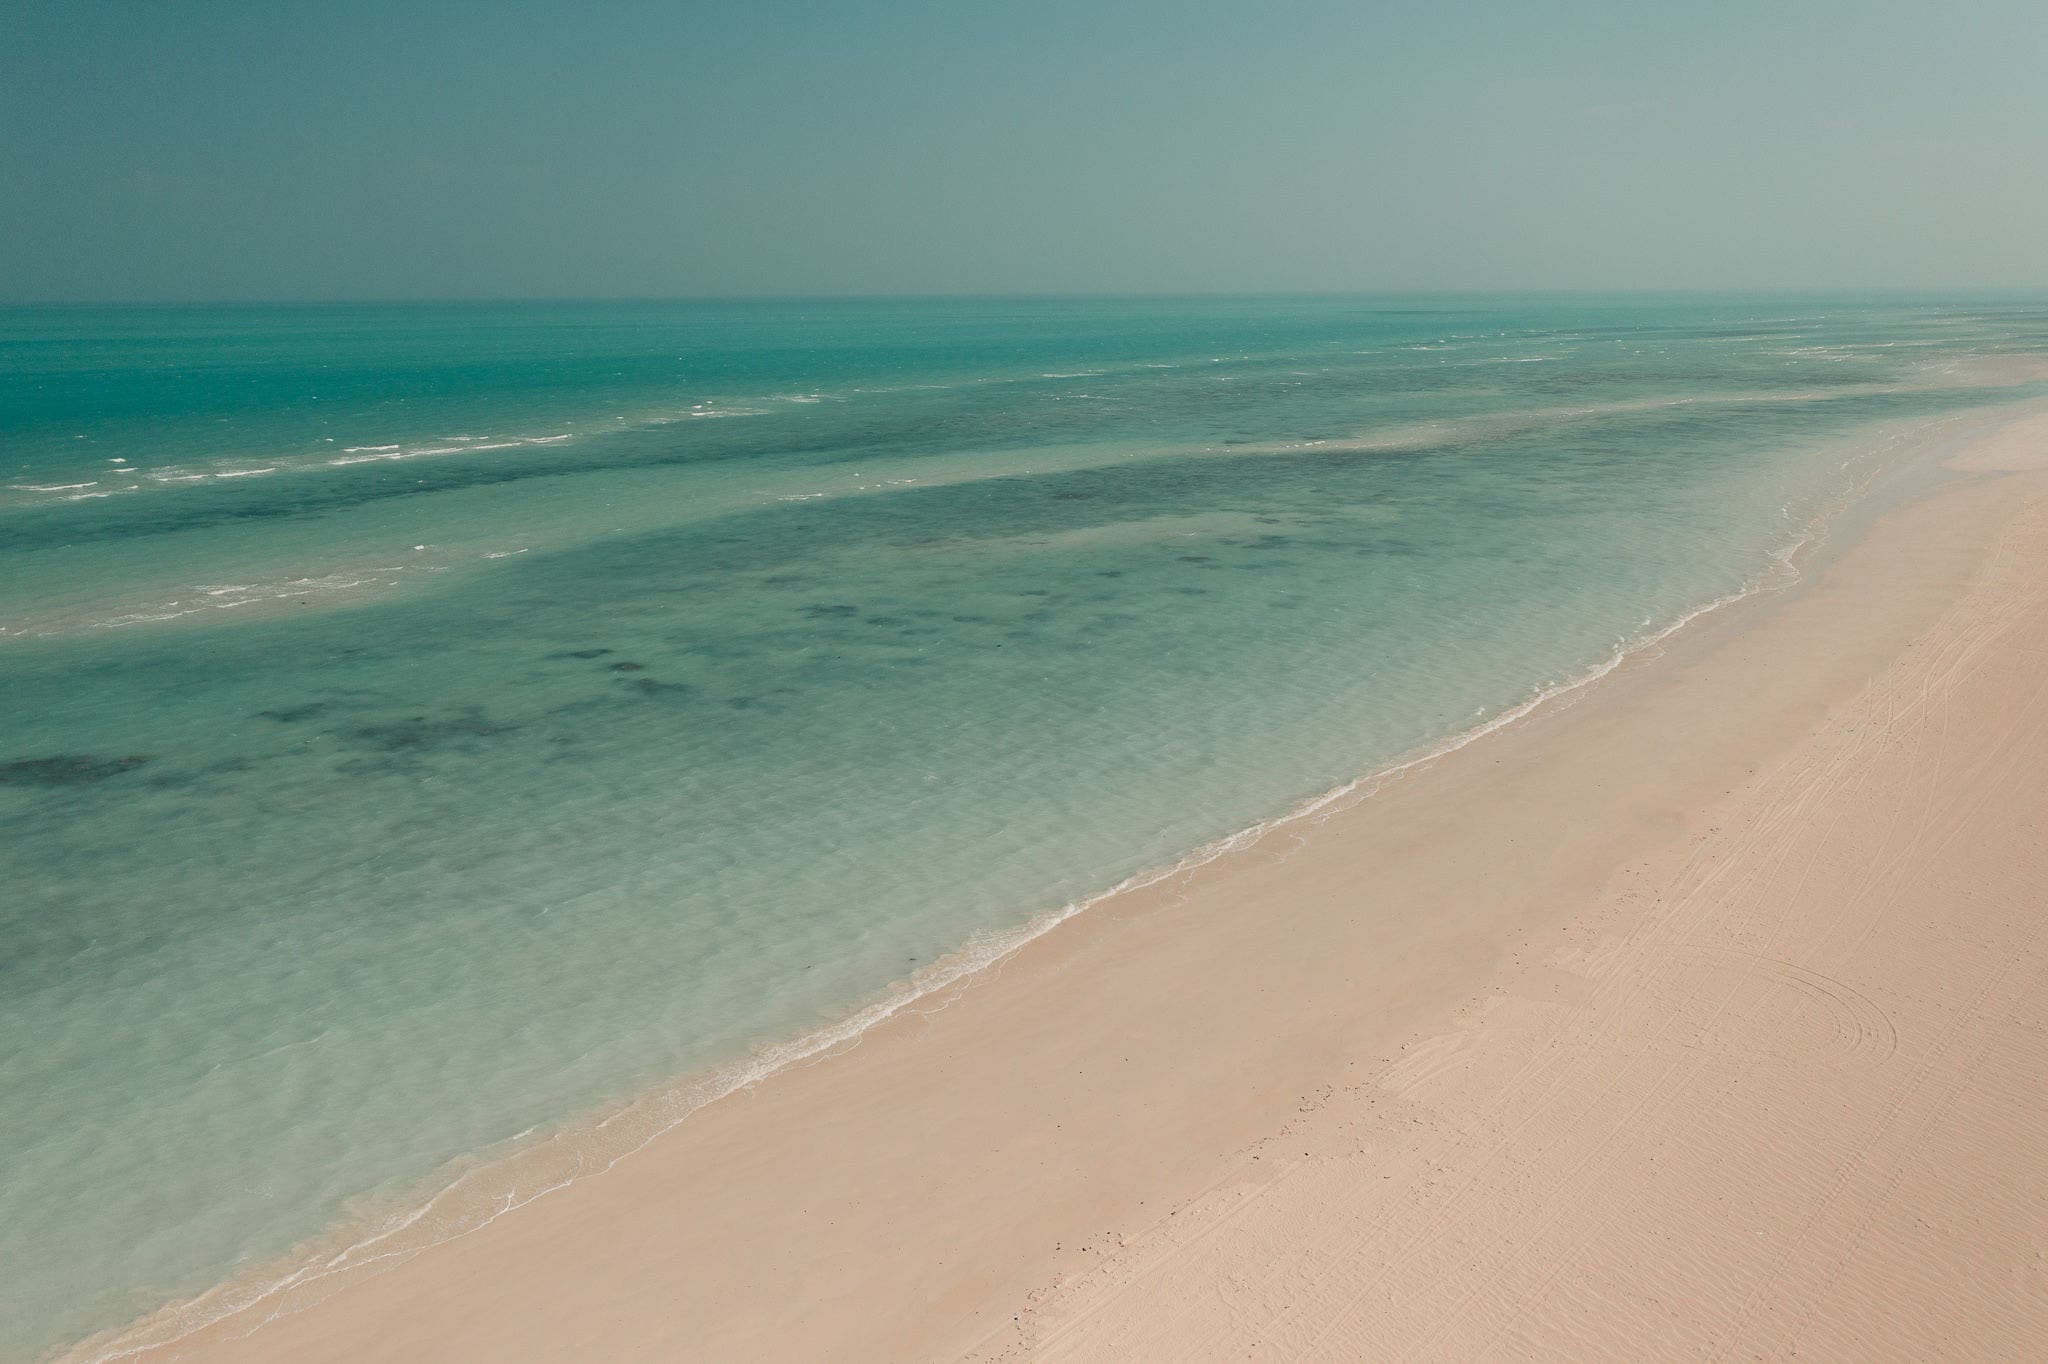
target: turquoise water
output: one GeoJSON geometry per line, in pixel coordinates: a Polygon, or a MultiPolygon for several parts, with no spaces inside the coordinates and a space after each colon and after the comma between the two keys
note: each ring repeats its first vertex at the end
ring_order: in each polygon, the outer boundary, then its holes
{"type": "Polygon", "coordinates": [[[1756,576],[1878,457],[1899,422],[2047,393],[2048,304],[1997,300],[1356,298],[13,310],[0,312],[0,859],[0,1353],[31,1358],[276,1258],[319,1231],[435,1188],[458,1160],[829,1023],[978,936],[1011,928],[1497,714],[1756,576]]]}

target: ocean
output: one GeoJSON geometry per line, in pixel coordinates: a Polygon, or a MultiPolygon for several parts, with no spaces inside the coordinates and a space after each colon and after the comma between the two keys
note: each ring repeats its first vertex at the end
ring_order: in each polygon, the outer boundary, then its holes
{"type": "Polygon", "coordinates": [[[626,1150],[707,1099],[983,960],[1108,889],[1500,718],[1712,603],[1775,581],[1917,421],[2048,394],[2048,301],[2022,298],[1406,296],[0,309],[0,1280],[0,1356],[32,1359],[230,1282],[157,1326],[173,1332],[279,1279],[455,1232],[626,1150]]]}

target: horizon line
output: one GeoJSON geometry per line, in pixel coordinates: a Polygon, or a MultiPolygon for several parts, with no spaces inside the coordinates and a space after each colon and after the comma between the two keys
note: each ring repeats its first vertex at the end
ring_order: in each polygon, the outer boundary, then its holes
{"type": "Polygon", "coordinates": [[[61,298],[0,300],[0,309],[94,308],[423,306],[537,304],[777,303],[1152,300],[1288,298],[1310,298],[1719,297],[1866,297],[1877,296],[2048,295],[2048,284],[2010,285],[1969,285],[1687,286],[1514,287],[1498,288],[1426,287],[1340,289],[957,291],[735,293],[390,295],[336,296],[61,298]]]}

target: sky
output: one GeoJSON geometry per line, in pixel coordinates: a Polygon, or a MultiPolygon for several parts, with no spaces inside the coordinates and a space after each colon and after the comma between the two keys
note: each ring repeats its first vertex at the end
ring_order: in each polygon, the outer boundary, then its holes
{"type": "Polygon", "coordinates": [[[229,3],[225,0],[6,0],[0,7],[0,301],[56,301],[1412,290],[2048,287],[2048,2],[1999,0],[1691,0],[1411,0],[836,0],[229,3]]]}

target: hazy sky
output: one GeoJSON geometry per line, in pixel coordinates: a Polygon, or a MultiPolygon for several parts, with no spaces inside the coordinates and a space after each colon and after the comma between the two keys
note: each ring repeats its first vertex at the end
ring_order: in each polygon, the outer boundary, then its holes
{"type": "Polygon", "coordinates": [[[2048,0],[1493,3],[1247,0],[902,0],[522,3],[4,0],[0,5],[0,300],[1471,288],[2048,285],[2048,0]]]}

